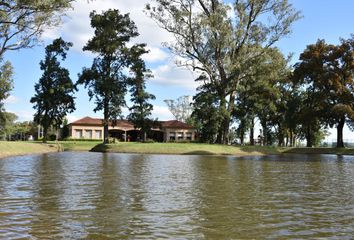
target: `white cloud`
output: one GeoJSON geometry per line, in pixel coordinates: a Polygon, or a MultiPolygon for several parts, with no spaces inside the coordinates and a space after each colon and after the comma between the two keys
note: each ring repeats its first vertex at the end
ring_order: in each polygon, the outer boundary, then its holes
{"type": "Polygon", "coordinates": [[[160,48],[154,47],[148,47],[149,53],[143,55],[143,59],[148,62],[154,62],[166,60],[169,56],[167,53],[160,48]]]}
{"type": "Polygon", "coordinates": [[[68,123],[71,123],[78,120],[79,118],[80,120],[80,118],[74,115],[70,114],[66,116],[66,117],[68,121],[68,123]]]}
{"type": "Polygon", "coordinates": [[[19,118],[16,120],[21,122],[24,121],[33,121],[34,110],[30,111],[24,110],[16,110],[6,109],[8,113],[9,112],[14,113],[19,118]]]}
{"type": "Polygon", "coordinates": [[[155,83],[163,85],[167,85],[183,87],[190,90],[194,90],[199,85],[194,80],[197,76],[192,72],[190,70],[180,67],[178,67],[170,63],[170,64],[161,65],[156,68],[152,70],[152,72],[154,76],[155,77],[150,80],[151,83],[155,83]]]}
{"type": "Polygon", "coordinates": [[[5,98],[4,103],[7,104],[14,104],[19,102],[20,100],[18,97],[11,95],[6,99],[5,98]]]}
{"type": "Polygon", "coordinates": [[[168,106],[162,106],[154,105],[153,111],[152,113],[152,117],[154,118],[158,118],[160,120],[170,120],[174,119],[174,117],[171,113],[167,107],[168,106]]]}
{"type": "Polygon", "coordinates": [[[147,43],[148,47],[152,49],[161,47],[161,42],[168,42],[172,40],[171,35],[167,32],[159,28],[156,23],[143,12],[145,5],[150,1],[144,0],[139,1],[123,0],[119,1],[113,0],[97,0],[89,3],[85,0],[74,2],[72,10],[69,10],[63,20],[63,24],[56,28],[46,30],[43,35],[44,39],[53,39],[62,36],[66,41],[70,41],[74,43],[74,50],[81,51],[86,42],[93,36],[94,30],[91,28],[89,14],[94,10],[99,13],[102,11],[110,9],[119,9],[121,13],[129,13],[131,18],[137,25],[140,36],[134,41],[147,43]]]}

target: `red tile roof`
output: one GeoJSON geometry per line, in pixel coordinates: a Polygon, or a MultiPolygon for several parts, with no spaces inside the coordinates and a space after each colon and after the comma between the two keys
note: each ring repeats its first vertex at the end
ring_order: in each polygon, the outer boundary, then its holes
{"type": "Polygon", "coordinates": [[[103,120],[101,119],[96,118],[92,118],[88,116],[78,120],[71,123],[69,124],[72,125],[87,125],[102,126],[103,124],[103,120]]]}
{"type": "Polygon", "coordinates": [[[171,120],[167,121],[160,121],[161,126],[164,128],[170,128],[187,129],[192,129],[194,128],[190,125],[177,120],[171,120]]]}
{"type": "MultiPolygon", "coordinates": [[[[94,118],[88,117],[88,116],[73,122],[69,124],[72,125],[91,126],[103,126],[103,119],[94,118]]],[[[162,128],[169,128],[188,129],[192,129],[194,128],[190,125],[176,120],[171,120],[167,121],[159,121],[160,124],[162,128]]],[[[130,121],[126,120],[117,120],[116,125],[114,125],[118,127],[129,128],[134,128],[134,126],[130,121]]],[[[110,122],[111,127],[112,126],[112,122],[110,122]]]]}

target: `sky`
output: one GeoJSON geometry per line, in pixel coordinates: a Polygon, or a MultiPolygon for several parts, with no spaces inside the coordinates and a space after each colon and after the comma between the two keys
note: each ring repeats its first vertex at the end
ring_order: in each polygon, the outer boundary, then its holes
{"type": "MultiPolygon", "coordinates": [[[[164,102],[165,99],[175,99],[183,95],[194,95],[196,91],[195,75],[188,70],[176,66],[176,57],[163,47],[162,43],[172,41],[172,36],[158,27],[156,23],[143,12],[144,7],[148,0],[97,0],[89,3],[85,0],[77,0],[73,5],[73,9],[68,11],[61,25],[52,29],[46,29],[42,37],[42,44],[33,48],[5,53],[5,59],[11,61],[14,67],[14,89],[5,104],[6,110],[14,113],[19,117],[18,121],[32,120],[34,112],[33,106],[30,102],[30,98],[34,95],[34,84],[38,81],[42,74],[39,68],[39,63],[44,57],[44,47],[56,38],[61,37],[66,41],[73,42],[74,46],[70,50],[63,66],[69,69],[71,78],[75,82],[83,67],[90,67],[94,56],[89,52],[83,52],[82,48],[93,35],[93,30],[90,26],[89,14],[93,9],[99,13],[110,8],[118,9],[123,13],[129,13],[132,20],[136,23],[140,36],[133,41],[137,43],[146,43],[150,51],[144,58],[154,77],[147,82],[147,91],[155,95],[153,116],[163,120],[173,119],[173,115],[169,111],[164,102]]],[[[353,25],[354,21],[354,0],[290,0],[294,7],[301,12],[302,18],[294,23],[291,34],[283,38],[275,45],[286,55],[293,53],[292,63],[297,63],[300,54],[308,44],[313,44],[319,39],[324,39],[327,43],[338,44],[340,38],[349,38],[351,33],[354,33],[353,25]]],[[[68,115],[69,122],[88,116],[102,118],[102,112],[93,113],[94,103],[89,101],[86,88],[81,87],[75,95],[76,111],[68,115]]],[[[345,127],[344,139],[354,139],[353,134],[345,127]]],[[[330,141],[336,138],[335,131],[331,130],[331,135],[326,138],[330,141]]],[[[128,112],[126,108],[123,112],[126,116],[128,112]]]]}

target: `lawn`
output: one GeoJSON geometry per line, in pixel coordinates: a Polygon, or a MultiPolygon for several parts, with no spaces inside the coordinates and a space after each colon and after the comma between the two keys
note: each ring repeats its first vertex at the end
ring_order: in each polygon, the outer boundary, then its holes
{"type": "Polygon", "coordinates": [[[17,155],[33,154],[40,153],[54,152],[58,151],[58,149],[57,145],[53,144],[43,144],[35,142],[16,142],[0,141],[0,158],[17,155]]]}
{"type": "Polygon", "coordinates": [[[60,141],[59,143],[61,144],[64,151],[89,151],[94,147],[97,145],[102,143],[102,141],[60,141]]]}
{"type": "Polygon", "coordinates": [[[247,155],[279,154],[281,152],[278,148],[272,147],[267,147],[245,146],[241,147],[220,145],[216,144],[187,143],[147,143],[125,142],[119,142],[121,143],[103,145],[103,144],[98,145],[93,148],[92,151],[103,152],[137,153],[158,154],[180,154],[203,155],[240,155],[238,156],[247,155]]]}
{"type": "Polygon", "coordinates": [[[202,155],[233,155],[237,156],[277,154],[285,153],[306,154],[329,154],[350,155],[354,155],[354,148],[345,148],[341,149],[333,148],[285,148],[261,146],[230,146],[214,144],[190,143],[150,143],[122,142],[111,144],[103,145],[101,141],[60,141],[59,144],[55,142],[50,142],[47,144],[43,144],[39,142],[10,142],[0,141],[0,158],[16,155],[21,155],[39,153],[54,152],[59,150],[64,151],[86,151],[107,152],[124,153],[157,154],[179,154],[202,155]]]}

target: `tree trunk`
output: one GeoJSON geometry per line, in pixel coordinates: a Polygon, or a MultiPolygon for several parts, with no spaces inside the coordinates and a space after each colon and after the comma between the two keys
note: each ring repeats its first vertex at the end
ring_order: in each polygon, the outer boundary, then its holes
{"type": "Polygon", "coordinates": [[[143,139],[143,142],[146,142],[147,136],[146,132],[144,130],[142,135],[143,139]]]}
{"type": "Polygon", "coordinates": [[[278,124],[278,145],[279,147],[284,146],[284,131],[281,125],[282,124],[278,124]]]}
{"type": "Polygon", "coordinates": [[[285,146],[288,147],[289,143],[289,135],[287,132],[285,142],[285,146]]]}
{"type": "Polygon", "coordinates": [[[294,141],[293,137],[293,133],[292,129],[290,129],[290,133],[288,134],[290,134],[289,139],[290,137],[290,147],[293,147],[294,146],[294,142],[293,139],[294,141]]]}
{"type": "Polygon", "coordinates": [[[343,116],[339,121],[337,125],[337,146],[335,147],[340,148],[344,148],[343,133],[343,128],[345,123],[345,119],[343,116]]]}
{"type": "MultiPolygon", "coordinates": [[[[234,110],[235,102],[235,91],[232,91],[230,94],[228,107],[227,111],[229,113],[225,115],[223,130],[223,144],[229,144],[230,141],[229,137],[230,123],[231,119],[231,115],[234,110]]],[[[226,105],[226,103],[224,104],[226,105]]],[[[226,108],[226,106],[224,107],[226,108]]]]}
{"type": "Polygon", "coordinates": [[[47,143],[48,128],[47,126],[43,126],[43,143],[47,143]]]}
{"type": "Polygon", "coordinates": [[[252,145],[253,147],[254,143],[254,118],[251,119],[250,134],[250,145],[252,145]]]}
{"type": "Polygon", "coordinates": [[[306,130],[306,134],[305,138],[306,136],[306,140],[307,144],[306,147],[312,147],[313,145],[312,138],[311,127],[309,126],[308,125],[306,130]]]}
{"type": "Polygon", "coordinates": [[[240,130],[240,144],[243,145],[244,143],[244,130],[242,127],[240,130]]]}
{"type": "Polygon", "coordinates": [[[104,127],[104,131],[103,140],[104,138],[103,143],[105,144],[109,143],[109,134],[108,130],[109,122],[109,113],[108,115],[109,111],[108,103],[109,102],[105,101],[104,106],[104,123],[103,121],[104,127]]]}
{"type": "Polygon", "coordinates": [[[268,145],[267,132],[267,126],[265,121],[262,121],[261,126],[262,124],[263,138],[263,143],[264,147],[266,145],[268,145]]]}
{"type": "Polygon", "coordinates": [[[224,137],[225,132],[225,128],[226,122],[228,118],[225,113],[226,113],[226,102],[225,97],[223,94],[219,94],[220,98],[219,114],[221,115],[222,119],[221,123],[220,123],[217,136],[216,143],[221,144],[225,143],[224,142],[225,136],[224,137]]]}

